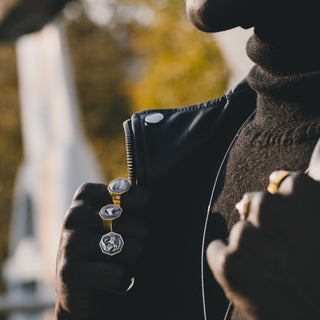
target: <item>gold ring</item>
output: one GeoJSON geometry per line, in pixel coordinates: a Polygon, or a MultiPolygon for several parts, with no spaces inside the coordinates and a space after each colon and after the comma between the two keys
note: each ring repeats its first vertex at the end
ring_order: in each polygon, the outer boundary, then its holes
{"type": "Polygon", "coordinates": [[[257,192],[248,192],[244,194],[243,197],[240,202],[238,202],[235,206],[238,211],[240,215],[240,219],[242,220],[246,220],[248,216],[249,215],[251,202],[254,196],[255,196],[257,192]]]}
{"type": "MultiPolygon", "coordinates": [[[[122,213],[122,208],[120,207],[121,201],[121,196],[129,190],[131,186],[130,182],[126,179],[115,179],[110,182],[108,186],[108,191],[113,199],[113,204],[109,204],[105,206],[100,209],[99,214],[103,222],[103,226],[107,233],[102,236],[99,245],[102,252],[107,255],[112,256],[120,253],[124,245],[123,237],[120,234],[113,232],[112,221],[120,217],[122,213]]],[[[134,281],[133,279],[129,289],[133,286],[134,281]]]]}
{"type": "Polygon", "coordinates": [[[122,213],[122,208],[117,205],[112,204],[108,204],[100,209],[99,214],[103,222],[104,229],[109,232],[111,232],[113,231],[112,227],[112,223],[115,219],[119,218],[122,213]]]}
{"type": "Polygon", "coordinates": [[[267,188],[268,192],[272,194],[274,194],[278,193],[280,185],[284,181],[286,177],[293,173],[292,171],[281,170],[277,170],[272,173],[269,178],[269,184],[267,188]]]}
{"type": "Polygon", "coordinates": [[[113,180],[109,183],[108,188],[108,190],[112,198],[114,204],[120,207],[121,201],[121,196],[129,190],[131,186],[130,182],[126,179],[119,178],[114,180],[113,180]]]}

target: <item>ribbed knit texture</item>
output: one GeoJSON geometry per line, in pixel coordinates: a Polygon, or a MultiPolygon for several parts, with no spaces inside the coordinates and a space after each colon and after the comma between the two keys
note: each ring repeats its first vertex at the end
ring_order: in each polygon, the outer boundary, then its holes
{"type": "MultiPolygon", "coordinates": [[[[224,170],[225,178],[222,190],[214,205],[212,215],[220,216],[220,220],[224,219],[226,225],[229,231],[239,217],[234,205],[242,198],[244,192],[251,191],[266,190],[270,175],[274,170],[281,169],[297,171],[306,171],[312,151],[320,135],[320,86],[319,57],[313,69],[311,61],[308,57],[308,50],[301,56],[301,50],[297,57],[294,52],[265,43],[259,39],[257,35],[253,35],[248,42],[247,49],[248,55],[256,64],[250,72],[248,79],[250,85],[257,93],[257,111],[253,120],[243,129],[231,150],[224,170]]],[[[213,221],[209,226],[207,234],[207,242],[217,237],[212,231],[213,227],[213,221]]],[[[235,313],[231,319],[241,319],[235,313]]]]}
{"type": "MultiPolygon", "coordinates": [[[[229,229],[238,219],[238,215],[234,209],[234,205],[241,200],[243,193],[249,191],[266,190],[269,175],[275,170],[282,169],[297,171],[303,171],[307,169],[312,151],[320,134],[320,102],[318,97],[320,88],[320,71],[299,72],[296,68],[295,60],[291,57],[287,59],[288,64],[284,66],[280,61],[286,61],[280,50],[261,41],[257,36],[253,35],[249,40],[247,47],[248,55],[256,64],[249,74],[248,79],[250,86],[258,92],[256,116],[241,132],[230,153],[226,168],[226,177],[223,190],[214,207],[214,212],[221,214],[226,219],[229,229]]],[[[307,67],[304,69],[303,60],[299,62],[300,70],[310,69],[307,51],[305,56],[298,59],[305,59],[307,67]]]]}

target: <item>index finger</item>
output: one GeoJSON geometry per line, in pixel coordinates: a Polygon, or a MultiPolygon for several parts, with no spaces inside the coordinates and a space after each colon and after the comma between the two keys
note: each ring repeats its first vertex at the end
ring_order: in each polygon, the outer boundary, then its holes
{"type": "Polygon", "coordinates": [[[106,184],[100,183],[84,183],[77,189],[72,200],[71,207],[79,206],[79,204],[83,204],[88,207],[92,207],[93,209],[98,210],[103,206],[109,203],[112,203],[112,199],[108,191],[106,184]]]}

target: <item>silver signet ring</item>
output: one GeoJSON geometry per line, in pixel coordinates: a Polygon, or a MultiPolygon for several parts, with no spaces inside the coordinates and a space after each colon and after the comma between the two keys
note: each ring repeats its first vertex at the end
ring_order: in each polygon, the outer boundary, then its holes
{"type": "Polygon", "coordinates": [[[102,252],[110,256],[113,256],[121,252],[122,249],[124,245],[124,242],[120,234],[114,232],[110,232],[108,233],[103,235],[101,238],[99,245],[102,252]]]}

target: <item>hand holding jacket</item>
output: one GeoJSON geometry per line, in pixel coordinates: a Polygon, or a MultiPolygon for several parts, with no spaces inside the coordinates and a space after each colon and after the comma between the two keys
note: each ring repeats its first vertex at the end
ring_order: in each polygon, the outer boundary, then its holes
{"type": "Polygon", "coordinates": [[[130,284],[139,260],[143,251],[143,243],[148,234],[148,227],[145,221],[143,210],[139,207],[138,203],[143,203],[141,190],[137,188],[130,190],[122,206],[123,210],[121,217],[113,222],[113,229],[123,237],[125,244],[121,252],[114,256],[109,256],[102,253],[99,246],[100,237],[106,233],[101,219],[98,213],[101,207],[113,202],[107,190],[107,186],[103,184],[84,184],[78,190],[75,195],[70,208],[65,217],[58,254],[56,282],[57,290],[56,314],[57,320],[82,319],[105,319],[114,314],[121,315],[118,305],[125,309],[126,291],[130,284]]]}
{"type": "MultiPolygon", "coordinates": [[[[319,289],[320,283],[319,271],[320,267],[320,260],[319,256],[320,244],[319,226],[320,222],[320,183],[303,173],[295,173],[286,178],[281,184],[277,194],[259,193],[252,200],[247,221],[239,221],[231,231],[228,244],[220,240],[212,241],[207,250],[207,258],[214,275],[229,299],[241,313],[249,319],[320,319],[319,301],[320,297],[319,289]]],[[[319,172],[319,168],[315,169],[317,158],[313,157],[309,172],[319,172]]]]}

